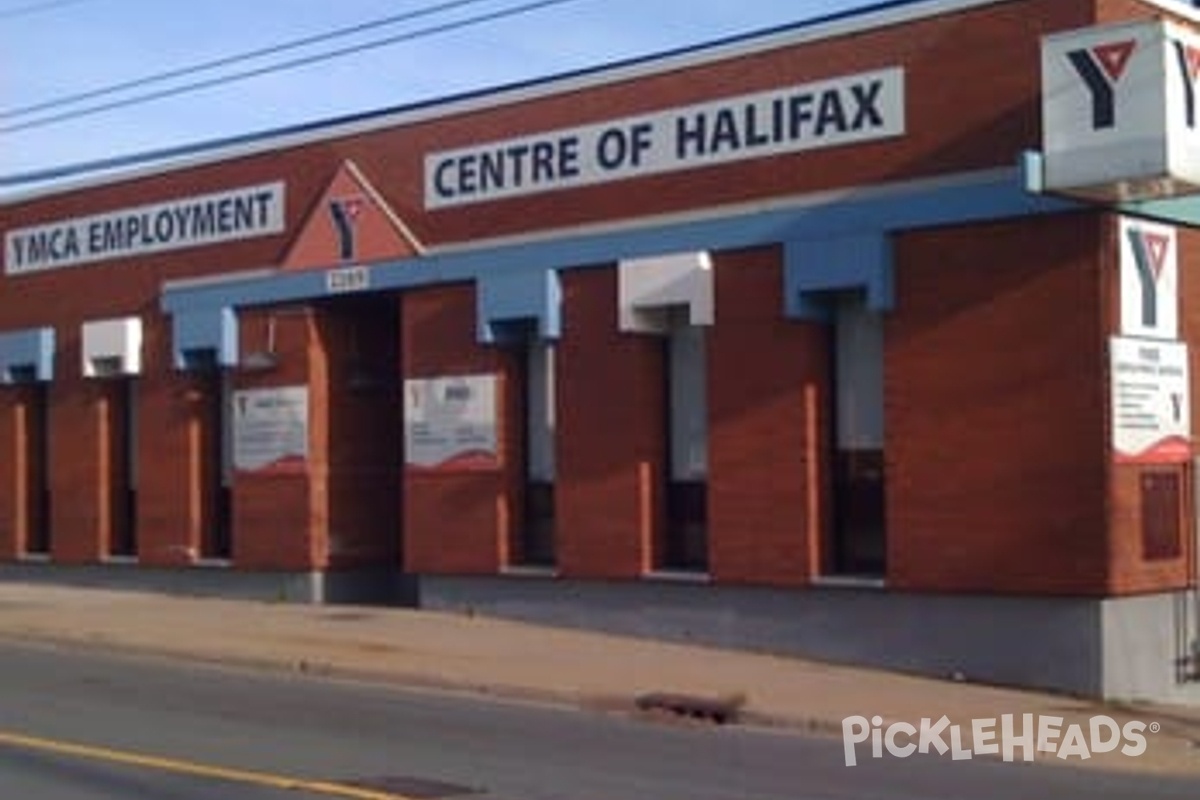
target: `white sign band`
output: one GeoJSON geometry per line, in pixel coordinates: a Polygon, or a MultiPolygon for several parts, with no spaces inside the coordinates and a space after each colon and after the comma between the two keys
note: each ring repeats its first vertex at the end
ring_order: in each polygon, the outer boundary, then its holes
{"type": "Polygon", "coordinates": [[[67,219],[8,232],[5,238],[5,274],[16,275],[64,267],[281,233],[285,227],[285,186],[282,181],[125,209],[87,217],[67,219]]]}
{"type": "Polygon", "coordinates": [[[901,135],[905,132],[904,70],[896,67],[683,107],[581,127],[564,129],[427,155],[425,162],[425,198],[428,209],[443,208],[755,158],[867,141],[901,135]]]}

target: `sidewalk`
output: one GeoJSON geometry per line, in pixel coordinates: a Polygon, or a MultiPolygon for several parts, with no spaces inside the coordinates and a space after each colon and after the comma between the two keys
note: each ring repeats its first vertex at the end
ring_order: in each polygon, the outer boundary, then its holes
{"type": "MultiPolygon", "coordinates": [[[[922,718],[946,717],[963,726],[964,747],[970,747],[971,720],[998,718],[1004,714],[1064,717],[1063,730],[1078,722],[1086,734],[1091,717],[1104,713],[1123,725],[1132,719],[1161,724],[1161,732],[1146,734],[1147,752],[1136,759],[1113,753],[1066,761],[1039,752],[1038,762],[1200,776],[1200,708],[1114,708],[1056,695],[971,685],[770,656],[658,642],[461,615],[399,609],[289,605],[0,582],[0,637],[99,647],[221,663],[301,671],[431,688],[473,691],[496,696],[554,702],[613,711],[634,710],[637,696],[660,692],[715,699],[742,697],[747,722],[792,727],[841,738],[842,720],[854,714],[919,725],[922,718]]],[[[860,761],[871,757],[866,743],[858,749],[860,761]]]]}

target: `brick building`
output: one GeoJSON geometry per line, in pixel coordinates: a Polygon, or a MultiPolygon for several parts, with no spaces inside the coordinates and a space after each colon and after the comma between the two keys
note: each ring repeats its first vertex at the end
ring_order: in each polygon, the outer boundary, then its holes
{"type": "Polygon", "coordinates": [[[1200,334],[1200,245],[1190,193],[1200,182],[1195,94],[1200,14],[1175,0],[925,0],[894,3],[699,48],[439,102],[161,154],[117,172],[20,192],[0,204],[6,256],[0,286],[0,574],[323,600],[383,594],[435,608],[459,608],[1097,694],[1197,701],[1197,618],[1190,342],[1200,334]]]}

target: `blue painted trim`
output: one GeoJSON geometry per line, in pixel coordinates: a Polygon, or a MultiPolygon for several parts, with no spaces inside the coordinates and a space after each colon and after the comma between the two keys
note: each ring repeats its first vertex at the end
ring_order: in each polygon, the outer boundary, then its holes
{"type": "Polygon", "coordinates": [[[235,366],[238,362],[238,320],[232,308],[224,307],[216,309],[208,309],[180,312],[173,315],[173,358],[176,369],[181,370],[197,369],[214,364],[221,366],[235,366]]]}
{"type": "Polygon", "coordinates": [[[20,374],[32,368],[34,381],[47,382],[53,380],[55,343],[55,329],[48,327],[39,327],[0,334],[0,383],[10,385],[28,380],[20,374]]]}
{"type": "Polygon", "coordinates": [[[530,326],[541,339],[557,339],[561,332],[561,287],[557,272],[553,270],[542,270],[482,276],[477,280],[477,301],[478,339],[483,344],[501,344],[528,337],[530,326]]]}
{"type": "MultiPolygon", "coordinates": [[[[913,186],[823,205],[805,206],[593,234],[566,235],[558,239],[421,256],[369,266],[371,291],[390,291],[523,273],[582,268],[631,258],[693,250],[723,250],[860,234],[873,231],[891,231],[1067,211],[1079,207],[1071,201],[1026,193],[1020,169],[1014,168],[957,184],[928,187],[913,186]]],[[[302,271],[193,286],[167,287],[161,301],[164,312],[172,314],[227,307],[232,308],[305,301],[328,296],[324,271],[302,271]]]]}
{"type": "Polygon", "coordinates": [[[1200,197],[1193,195],[1155,200],[1118,202],[1116,210],[1120,213],[1183,226],[1200,226],[1200,197]]]}
{"type": "Polygon", "coordinates": [[[1019,163],[1023,178],[1023,183],[1027,192],[1035,194],[1041,194],[1045,191],[1044,174],[1044,155],[1037,151],[1026,151],[1021,154],[1019,163]]]}
{"type": "Polygon", "coordinates": [[[789,241],[785,245],[784,280],[785,314],[786,318],[813,321],[830,321],[832,312],[821,295],[831,291],[860,288],[865,290],[868,309],[881,312],[889,311],[894,307],[893,262],[890,236],[886,231],[879,230],[859,235],[789,241]]]}

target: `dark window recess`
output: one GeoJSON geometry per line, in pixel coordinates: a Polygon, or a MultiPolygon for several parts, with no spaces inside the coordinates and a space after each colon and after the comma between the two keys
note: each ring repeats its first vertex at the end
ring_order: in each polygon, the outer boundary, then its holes
{"type": "Polygon", "coordinates": [[[30,364],[28,365],[16,365],[8,367],[8,378],[12,383],[23,384],[34,383],[37,379],[37,374],[35,365],[30,364]]]}
{"type": "Polygon", "coordinates": [[[511,347],[515,363],[514,384],[520,394],[518,399],[521,449],[521,468],[524,478],[522,511],[515,544],[516,564],[537,567],[553,567],[557,561],[555,537],[555,486],[552,476],[538,475],[533,465],[533,451],[537,445],[536,439],[540,434],[533,419],[533,392],[546,392],[546,386],[539,381],[537,386],[532,385],[534,372],[530,362],[539,352],[533,344],[536,331],[531,323],[522,327],[510,329],[514,343],[511,347]]]}
{"type": "Polygon", "coordinates": [[[203,558],[225,560],[232,557],[232,493],[224,479],[226,413],[223,371],[218,368],[214,358],[211,369],[202,373],[204,403],[207,405],[203,430],[202,474],[206,475],[206,484],[203,488],[202,497],[207,506],[201,515],[205,528],[202,535],[201,554],[203,558]]]}
{"type": "MultiPolygon", "coordinates": [[[[665,491],[665,525],[662,535],[658,566],[670,570],[706,572],[709,566],[709,547],[706,478],[698,476],[690,479],[676,477],[676,466],[673,462],[679,431],[673,401],[677,367],[673,335],[661,338],[664,452],[662,481],[665,491]]],[[[672,321],[673,326],[685,324],[680,317],[672,321]]]]}
{"type": "Polygon", "coordinates": [[[708,569],[707,481],[673,481],[667,483],[667,526],[662,564],[668,568],[703,572],[708,569]]]}
{"type": "Polygon", "coordinates": [[[885,512],[885,472],[883,450],[839,450],[835,452],[834,499],[834,571],[839,574],[873,576],[885,574],[886,565],[885,512]]]}
{"type": "Polygon", "coordinates": [[[555,542],[555,500],[554,483],[530,480],[525,487],[524,523],[522,531],[521,552],[523,563],[532,566],[552,566],[556,563],[555,542]]]}
{"type": "Polygon", "coordinates": [[[1178,472],[1149,471],[1143,473],[1140,478],[1141,519],[1143,556],[1147,560],[1167,560],[1179,558],[1182,554],[1181,505],[1181,480],[1178,472]]]}
{"type": "Polygon", "coordinates": [[[29,516],[27,527],[26,552],[34,554],[48,554],[51,549],[49,472],[49,440],[48,387],[44,384],[33,384],[29,388],[27,423],[27,446],[26,463],[30,473],[28,477],[29,493],[29,516]]]}
{"type": "Polygon", "coordinates": [[[213,348],[186,349],[183,354],[185,363],[188,369],[197,372],[209,373],[218,372],[221,368],[217,358],[217,350],[213,348]]]}
{"type": "Polygon", "coordinates": [[[110,357],[101,357],[92,359],[92,364],[93,372],[95,377],[119,377],[122,373],[122,361],[120,357],[116,356],[110,357]]]}
{"type": "Polygon", "coordinates": [[[110,382],[110,401],[109,446],[113,461],[114,470],[110,476],[112,512],[110,520],[110,555],[120,557],[134,557],[138,554],[137,529],[137,491],[135,478],[136,438],[136,410],[134,398],[135,384],[133,379],[126,378],[110,382]]]}

